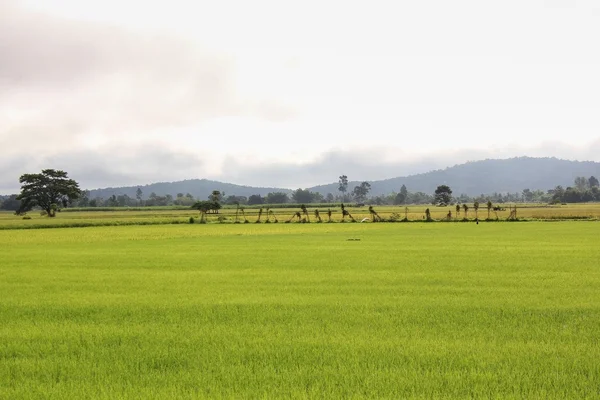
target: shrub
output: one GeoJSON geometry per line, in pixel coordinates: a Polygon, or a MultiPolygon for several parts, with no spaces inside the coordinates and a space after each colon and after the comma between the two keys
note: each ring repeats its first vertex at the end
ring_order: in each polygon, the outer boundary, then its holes
{"type": "Polygon", "coordinates": [[[189,219],[189,223],[192,224],[196,223],[195,222],[195,221],[194,217],[190,217],[189,219]]]}

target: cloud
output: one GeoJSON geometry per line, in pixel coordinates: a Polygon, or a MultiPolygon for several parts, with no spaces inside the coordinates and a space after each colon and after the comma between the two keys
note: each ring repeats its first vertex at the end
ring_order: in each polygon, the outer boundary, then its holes
{"type": "Polygon", "coordinates": [[[313,161],[301,163],[285,162],[262,163],[252,166],[237,161],[231,157],[224,162],[223,173],[215,179],[236,183],[258,186],[274,186],[295,189],[336,182],[340,175],[345,174],[350,180],[367,181],[386,179],[423,173],[438,169],[442,169],[470,161],[499,158],[509,158],[517,156],[546,157],[550,154],[562,159],[598,161],[600,151],[600,139],[583,146],[570,146],[555,142],[548,142],[532,147],[522,147],[510,146],[484,150],[475,148],[444,152],[438,151],[425,155],[412,155],[407,151],[382,147],[372,147],[353,150],[337,150],[326,152],[313,161]]]}
{"type": "Polygon", "coordinates": [[[12,193],[17,192],[19,187],[18,178],[25,173],[36,173],[45,168],[61,169],[67,172],[69,176],[79,182],[82,188],[89,189],[104,187],[143,184],[152,182],[169,181],[201,176],[206,161],[193,154],[171,150],[163,147],[149,144],[134,149],[127,147],[116,148],[110,147],[97,150],[87,150],[67,151],[49,156],[37,157],[20,157],[4,158],[0,160],[0,193],[12,193]]]}
{"type": "Polygon", "coordinates": [[[90,135],[102,136],[106,140],[114,140],[124,136],[142,138],[149,133],[192,124],[211,118],[233,115],[248,115],[266,119],[280,120],[293,117],[293,110],[269,99],[245,99],[236,92],[236,59],[228,55],[204,49],[197,43],[165,35],[140,35],[115,26],[97,23],[85,23],[31,12],[17,7],[15,3],[1,2],[0,7],[0,111],[0,145],[4,147],[17,137],[28,142],[29,147],[46,151],[87,141],[90,135]]]}
{"type": "Polygon", "coordinates": [[[571,146],[550,142],[527,148],[508,147],[485,150],[471,149],[449,152],[438,152],[427,155],[413,156],[401,150],[378,147],[371,147],[358,150],[332,150],[321,155],[313,161],[301,163],[290,161],[248,163],[244,160],[239,161],[234,157],[227,157],[219,168],[210,165],[215,161],[189,151],[174,150],[155,144],[146,144],[139,147],[102,147],[98,149],[65,151],[53,155],[40,157],[36,156],[14,157],[0,159],[0,193],[14,193],[18,191],[18,177],[24,173],[32,173],[45,168],[63,169],[85,189],[138,185],[187,179],[203,178],[244,185],[278,187],[294,189],[336,182],[340,175],[345,174],[353,181],[372,181],[422,173],[455,165],[490,158],[508,158],[518,156],[533,156],[546,157],[550,152],[559,158],[574,160],[598,160],[596,155],[600,153],[600,139],[583,147],[571,146]]]}
{"type": "Polygon", "coordinates": [[[296,188],[335,181],[341,173],[357,180],[374,180],[423,172],[473,160],[529,155],[600,161],[597,109],[599,87],[597,54],[589,50],[599,26],[580,6],[565,16],[534,6],[512,6],[499,11],[492,6],[447,8],[389,4],[365,14],[364,7],[346,7],[331,29],[332,18],[341,10],[333,4],[315,14],[310,7],[297,9],[278,1],[272,5],[286,18],[273,18],[254,5],[240,5],[235,13],[222,3],[184,1],[148,7],[141,16],[136,2],[112,1],[92,3],[0,0],[0,193],[18,189],[18,176],[45,168],[62,168],[88,188],[137,184],[193,178],[208,178],[242,184],[296,188]],[[556,31],[558,16],[566,25],[556,31]],[[46,15],[23,5],[45,9],[46,15]],[[514,30],[504,33],[507,20],[514,30]]]}

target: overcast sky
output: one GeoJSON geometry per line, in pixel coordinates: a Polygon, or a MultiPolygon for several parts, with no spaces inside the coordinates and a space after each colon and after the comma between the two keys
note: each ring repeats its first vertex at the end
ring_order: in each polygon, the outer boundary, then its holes
{"type": "Polygon", "coordinates": [[[600,2],[595,0],[413,1],[254,1],[0,0],[0,194],[19,191],[18,176],[47,168],[64,169],[85,188],[131,185],[205,177],[239,184],[296,188],[337,181],[338,175],[347,174],[351,180],[372,180],[423,172],[472,160],[529,155],[600,161],[600,2]]]}

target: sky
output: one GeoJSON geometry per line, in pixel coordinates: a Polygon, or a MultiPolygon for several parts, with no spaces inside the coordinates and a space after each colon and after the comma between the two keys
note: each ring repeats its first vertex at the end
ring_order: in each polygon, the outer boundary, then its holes
{"type": "Polygon", "coordinates": [[[534,156],[600,161],[600,3],[594,0],[412,1],[255,0],[251,1],[0,0],[0,193],[18,193],[20,175],[50,168],[65,170],[86,189],[200,178],[257,186],[296,188],[334,182],[344,173],[352,180],[375,180],[418,173],[480,159],[534,156]]]}

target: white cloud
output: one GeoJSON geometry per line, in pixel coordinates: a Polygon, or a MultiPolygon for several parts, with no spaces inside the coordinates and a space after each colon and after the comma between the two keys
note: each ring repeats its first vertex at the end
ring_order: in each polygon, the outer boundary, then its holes
{"type": "Polygon", "coordinates": [[[95,169],[99,159],[111,159],[103,182],[95,172],[93,185],[113,186],[137,179],[137,183],[196,177],[235,179],[237,183],[295,187],[324,182],[316,171],[326,174],[347,166],[365,174],[356,179],[372,179],[439,167],[469,159],[531,155],[583,158],[600,161],[598,152],[589,151],[600,137],[600,121],[596,115],[600,101],[600,53],[595,50],[600,32],[600,10],[594,1],[507,1],[500,3],[473,1],[396,2],[308,1],[300,4],[280,1],[228,2],[175,0],[171,2],[42,0],[0,1],[0,146],[4,165],[0,181],[5,188],[23,172],[62,163],[86,172],[95,169]],[[145,150],[151,146],[175,157],[163,157],[160,165],[147,164],[145,150]],[[126,148],[128,159],[114,152],[126,148]],[[177,165],[179,159],[187,160],[185,168],[177,165]]]}

